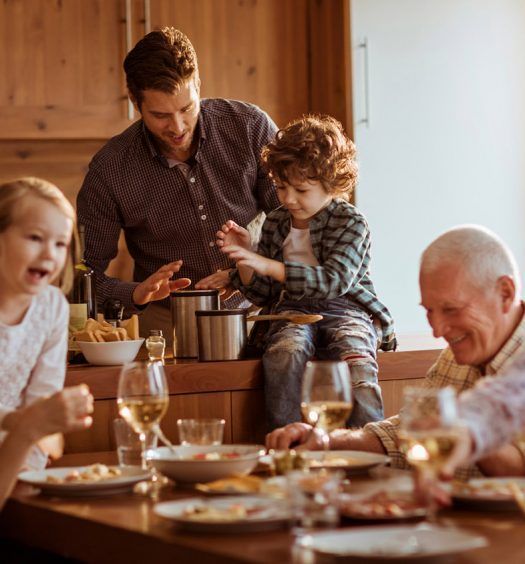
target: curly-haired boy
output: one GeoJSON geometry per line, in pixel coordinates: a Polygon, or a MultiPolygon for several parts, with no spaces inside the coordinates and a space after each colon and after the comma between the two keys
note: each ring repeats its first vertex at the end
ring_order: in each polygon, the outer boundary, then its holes
{"type": "Polygon", "coordinates": [[[356,149],[336,119],[326,116],[309,115],[294,121],[278,132],[275,140],[263,149],[262,163],[275,182],[281,206],[267,215],[257,253],[252,252],[249,233],[231,220],[225,223],[217,234],[217,245],[238,265],[231,281],[249,300],[268,309],[273,313],[320,313],[324,318],[316,324],[299,324],[282,321],[273,323],[265,337],[263,358],[267,422],[270,429],[300,420],[300,397],[301,381],[306,362],[314,356],[346,361],[350,367],[354,399],[354,408],[348,425],[357,426],[384,418],[381,394],[377,379],[376,349],[391,350],[395,345],[392,316],[377,297],[369,273],[370,251],[370,234],[365,217],[348,201],[357,181],[356,149]]]}

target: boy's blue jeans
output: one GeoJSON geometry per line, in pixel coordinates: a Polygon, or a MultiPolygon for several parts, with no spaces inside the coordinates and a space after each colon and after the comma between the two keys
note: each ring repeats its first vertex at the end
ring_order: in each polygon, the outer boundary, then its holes
{"type": "Polygon", "coordinates": [[[369,314],[357,305],[344,298],[330,300],[282,301],[272,313],[303,313],[323,315],[323,320],[314,324],[302,325],[286,322],[273,322],[266,336],[263,358],[267,423],[269,430],[300,420],[301,384],[306,362],[315,356],[321,359],[346,360],[349,366],[351,375],[354,407],[348,425],[354,427],[361,427],[369,422],[383,419],[383,402],[377,376],[378,368],[376,358],[378,336],[369,314]]]}

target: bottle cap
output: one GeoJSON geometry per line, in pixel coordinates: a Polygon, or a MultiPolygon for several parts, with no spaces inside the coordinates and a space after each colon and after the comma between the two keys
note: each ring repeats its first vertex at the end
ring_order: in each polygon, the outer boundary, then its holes
{"type": "Polygon", "coordinates": [[[162,330],[154,329],[152,330],[150,330],[149,333],[150,336],[158,336],[162,337],[163,335],[163,334],[162,330]]]}

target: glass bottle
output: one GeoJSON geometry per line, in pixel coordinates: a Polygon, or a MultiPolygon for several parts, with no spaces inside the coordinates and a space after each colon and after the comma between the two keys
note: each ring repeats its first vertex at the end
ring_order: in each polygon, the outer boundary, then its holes
{"type": "Polygon", "coordinates": [[[120,323],[122,320],[123,315],[124,307],[122,303],[119,299],[109,298],[104,302],[103,307],[103,312],[105,321],[111,324],[114,328],[120,327],[120,323]]]}
{"type": "Polygon", "coordinates": [[[148,357],[150,361],[161,361],[164,365],[164,359],[166,342],[163,334],[162,330],[149,330],[149,336],[146,341],[146,347],[148,351],[148,357]]]}
{"type": "MultiPolygon", "coordinates": [[[[70,312],[69,317],[69,324],[70,338],[74,332],[84,329],[87,319],[92,318],[96,320],[97,316],[97,308],[95,284],[95,271],[86,263],[84,255],[85,243],[85,231],[83,225],[78,225],[79,238],[78,261],[74,265],[74,276],[72,288],[68,296],[70,312]]],[[[70,344],[69,349],[73,351],[78,351],[78,345],[70,339],[70,344]]]]}

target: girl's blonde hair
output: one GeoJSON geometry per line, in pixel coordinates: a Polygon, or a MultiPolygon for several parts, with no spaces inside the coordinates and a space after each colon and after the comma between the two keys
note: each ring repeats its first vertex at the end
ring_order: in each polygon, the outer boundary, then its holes
{"type": "MultiPolygon", "coordinates": [[[[26,198],[31,195],[42,199],[54,205],[69,219],[73,222],[73,232],[72,239],[76,251],[78,237],[76,233],[76,214],[74,208],[59,188],[47,181],[39,178],[31,177],[26,177],[7,182],[0,185],[0,233],[4,232],[14,221],[15,211],[20,203],[26,198]]],[[[68,253],[68,257],[63,269],[58,278],[58,285],[65,294],[71,289],[73,278],[73,262],[72,253],[68,253]]]]}

